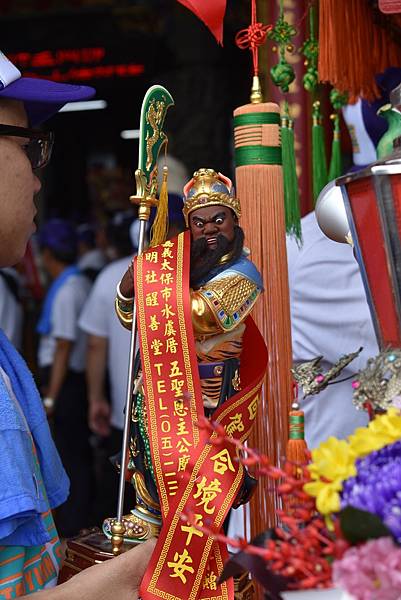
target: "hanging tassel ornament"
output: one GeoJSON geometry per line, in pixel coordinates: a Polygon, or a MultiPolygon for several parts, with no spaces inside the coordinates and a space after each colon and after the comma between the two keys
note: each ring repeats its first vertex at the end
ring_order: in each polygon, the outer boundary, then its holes
{"type": "MultiPolygon", "coordinates": [[[[286,449],[286,472],[294,478],[299,480],[303,477],[305,465],[309,462],[309,453],[304,434],[304,413],[300,408],[298,401],[298,386],[296,382],[293,382],[294,399],[289,416],[289,437],[286,449]]],[[[289,495],[284,502],[284,508],[287,514],[291,515],[302,503],[298,497],[289,495]]]]}
{"type": "Polygon", "coordinates": [[[235,38],[235,42],[240,49],[250,49],[252,55],[253,69],[253,76],[250,100],[252,104],[254,104],[262,102],[262,94],[259,76],[259,68],[258,47],[265,43],[267,34],[271,30],[272,26],[257,22],[256,5],[256,1],[252,0],[251,24],[249,27],[238,32],[235,38]]]}
{"type": "Polygon", "coordinates": [[[376,3],[363,0],[321,0],[319,4],[319,81],[328,82],[342,92],[348,91],[350,95],[350,102],[354,102],[359,95],[370,101],[381,96],[381,91],[376,84],[375,75],[383,72],[389,67],[401,67],[401,56],[399,44],[399,35],[392,32],[393,21],[373,7],[376,3]]]}
{"type": "Polygon", "coordinates": [[[286,450],[286,458],[288,462],[294,465],[294,476],[300,475],[300,470],[299,465],[305,464],[307,457],[307,450],[308,450],[304,434],[304,412],[300,408],[298,401],[298,387],[296,383],[294,383],[294,401],[290,412],[289,413],[289,437],[286,450]]]}
{"type": "MultiPolygon", "coordinates": [[[[298,182],[296,168],[294,129],[294,122],[290,116],[288,103],[286,101],[281,121],[281,136],[285,210],[286,230],[287,234],[295,236],[299,245],[301,242],[301,231],[298,182]]],[[[289,92],[289,86],[295,78],[294,68],[286,61],[286,51],[291,53],[295,50],[291,40],[297,33],[295,28],[285,21],[283,5],[281,1],[279,17],[275,25],[268,33],[268,37],[277,44],[280,56],[279,62],[270,69],[271,77],[273,82],[284,93],[289,92]]]]}
{"type": "MultiPolygon", "coordinates": [[[[320,102],[316,100],[313,104],[312,119],[312,170],[313,192],[313,198],[315,203],[321,190],[327,183],[328,174],[324,138],[324,131],[322,125],[322,116],[320,112],[320,102]]],[[[315,97],[319,81],[317,68],[319,48],[315,34],[315,16],[314,7],[309,8],[309,36],[299,50],[305,57],[304,65],[307,67],[306,72],[303,77],[303,85],[305,89],[315,97]]]]}
{"type": "Polygon", "coordinates": [[[327,183],[328,181],[327,163],[326,154],[323,123],[323,118],[320,109],[320,102],[316,100],[313,104],[312,119],[312,167],[313,197],[315,203],[320,192],[327,183]]]}
{"type": "MultiPolygon", "coordinates": [[[[285,224],[282,157],[280,141],[280,108],[274,103],[256,101],[253,94],[250,103],[234,110],[234,128],[237,195],[241,202],[242,213],[241,225],[251,246],[251,257],[262,275],[265,289],[253,312],[253,316],[264,338],[269,351],[269,362],[252,434],[249,444],[268,456],[275,465],[284,456],[288,433],[288,413],[292,397],[292,382],[291,378],[292,354],[285,224]]],[[[267,483],[261,480],[251,501],[250,515],[251,537],[275,523],[275,511],[279,504],[278,495],[267,489],[267,483]]],[[[251,48],[254,61],[254,81],[257,70],[257,49],[254,45],[256,37],[251,34],[256,28],[260,31],[263,26],[256,23],[256,0],[252,0],[252,24],[248,31],[249,43],[239,46],[251,48]]],[[[246,37],[243,31],[237,37],[237,43],[246,37]]],[[[264,27],[264,33],[270,28],[264,27]]]]}
{"type": "MultiPolygon", "coordinates": [[[[293,68],[286,59],[286,52],[292,53],[295,49],[291,39],[296,35],[297,30],[285,20],[284,15],[283,0],[280,0],[280,10],[279,17],[275,25],[268,33],[268,37],[277,44],[279,53],[279,62],[271,68],[270,72],[273,83],[280,88],[283,93],[288,93],[290,84],[295,80],[295,72],[293,68]]],[[[273,50],[277,49],[274,46],[273,50]]]]}
{"type": "Polygon", "coordinates": [[[315,35],[315,10],[312,5],[309,10],[309,36],[300,48],[300,53],[305,56],[304,64],[307,68],[303,78],[303,85],[306,91],[310,93],[314,93],[319,83],[317,66],[318,64],[318,52],[319,54],[318,42],[315,35]]]}
{"type": "Polygon", "coordinates": [[[163,177],[160,192],[157,212],[156,215],[155,220],[151,229],[151,237],[150,246],[152,247],[166,242],[169,225],[168,212],[168,166],[163,166],[163,177]]]}
{"type": "Polygon", "coordinates": [[[333,122],[333,134],[330,165],[328,177],[328,181],[331,181],[341,176],[343,171],[342,162],[340,127],[340,117],[339,112],[343,106],[347,105],[348,97],[346,93],[342,94],[336,89],[332,89],[330,93],[330,100],[333,107],[336,112],[331,115],[330,118],[333,122]]]}
{"type": "Polygon", "coordinates": [[[288,104],[286,101],[285,106],[284,113],[281,118],[281,137],[284,186],[285,215],[286,223],[286,233],[295,237],[300,246],[302,243],[302,235],[300,219],[299,197],[298,182],[296,170],[296,162],[294,141],[294,123],[290,116],[288,104]]]}
{"type": "Polygon", "coordinates": [[[332,181],[341,175],[342,171],[342,166],[341,145],[339,117],[338,113],[334,113],[329,117],[333,122],[333,137],[332,142],[331,157],[328,176],[328,181],[332,181]]]}

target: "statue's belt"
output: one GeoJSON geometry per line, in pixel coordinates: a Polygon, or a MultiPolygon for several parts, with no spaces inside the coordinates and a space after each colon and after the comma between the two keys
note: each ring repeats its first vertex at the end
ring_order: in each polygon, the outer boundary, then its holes
{"type": "Polygon", "coordinates": [[[209,363],[199,363],[198,365],[199,375],[200,379],[209,379],[213,378],[222,377],[224,373],[225,366],[225,362],[211,362],[209,363]]]}

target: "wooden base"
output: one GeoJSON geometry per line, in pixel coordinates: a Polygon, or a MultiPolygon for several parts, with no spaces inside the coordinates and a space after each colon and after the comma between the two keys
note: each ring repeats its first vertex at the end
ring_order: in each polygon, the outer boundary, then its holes
{"type": "MultiPolygon", "coordinates": [[[[79,572],[89,567],[113,558],[111,543],[99,528],[94,528],[87,531],[82,531],[80,535],[67,541],[66,556],[59,575],[58,583],[63,583],[79,572]]],[[[125,551],[132,548],[133,545],[124,544],[121,551],[125,551]]]]}
{"type": "MultiPolygon", "coordinates": [[[[66,556],[58,580],[59,584],[63,583],[79,572],[91,566],[113,558],[111,543],[99,528],[95,528],[88,531],[83,532],[77,537],[67,541],[66,556]]],[[[249,578],[249,574],[245,573],[239,577],[234,579],[234,600],[254,600],[255,594],[255,589],[253,583],[249,578]]],[[[135,545],[124,543],[121,551],[126,551],[134,547],[135,545]]]]}
{"type": "Polygon", "coordinates": [[[252,580],[249,577],[249,573],[245,572],[241,576],[234,578],[234,600],[254,600],[255,596],[255,587],[252,580]]]}

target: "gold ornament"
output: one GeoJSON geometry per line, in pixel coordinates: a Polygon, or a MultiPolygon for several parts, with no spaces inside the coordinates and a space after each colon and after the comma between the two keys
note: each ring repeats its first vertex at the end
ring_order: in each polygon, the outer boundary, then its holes
{"type": "Polygon", "coordinates": [[[360,354],[362,347],[358,351],[342,356],[326,373],[322,374],[322,368],[320,364],[323,356],[319,356],[309,361],[294,366],[291,371],[297,384],[301,386],[305,397],[319,393],[326,388],[329,383],[335,383],[334,381],[345,367],[360,354]]]}
{"type": "Polygon", "coordinates": [[[396,406],[399,408],[401,404],[401,349],[389,349],[382,352],[375,357],[369,359],[365,368],[357,376],[352,384],[354,389],[353,396],[353,402],[356,407],[366,409],[370,406],[375,412],[379,412],[387,410],[391,406],[396,406]]]}

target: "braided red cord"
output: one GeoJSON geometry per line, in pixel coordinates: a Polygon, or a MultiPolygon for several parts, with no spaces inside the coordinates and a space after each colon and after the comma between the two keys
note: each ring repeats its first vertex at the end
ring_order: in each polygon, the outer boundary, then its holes
{"type": "Polygon", "coordinates": [[[259,71],[258,62],[258,46],[259,46],[265,43],[266,37],[269,30],[272,29],[272,25],[263,25],[262,23],[256,22],[256,0],[252,0],[252,12],[251,23],[249,27],[238,32],[235,38],[235,42],[240,49],[250,49],[252,53],[254,76],[258,75],[259,71]]]}

